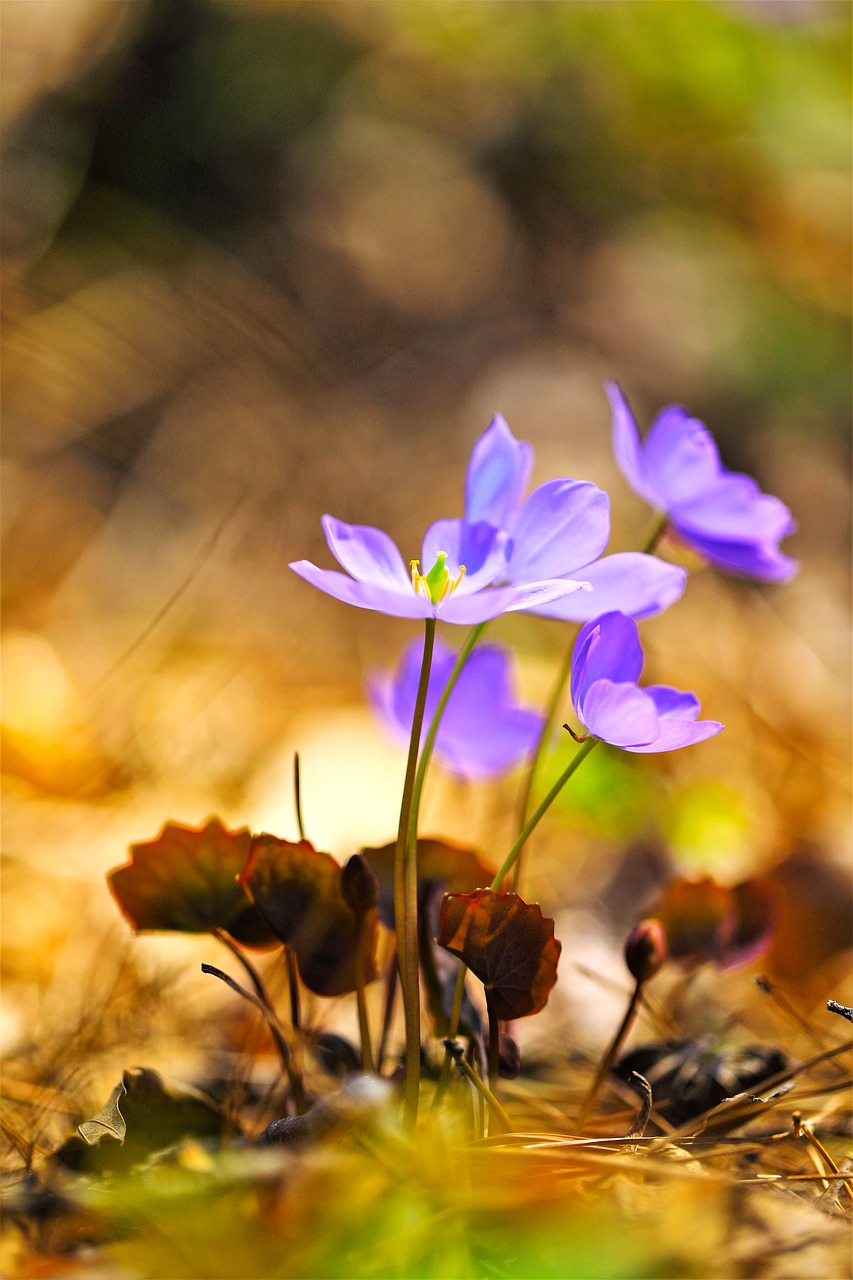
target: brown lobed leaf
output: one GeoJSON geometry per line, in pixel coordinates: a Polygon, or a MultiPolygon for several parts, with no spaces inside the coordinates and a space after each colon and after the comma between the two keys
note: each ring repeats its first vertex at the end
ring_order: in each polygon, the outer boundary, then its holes
{"type": "Polygon", "coordinates": [[[443,900],[440,914],[438,943],[463,961],[480,980],[491,995],[497,1018],[508,1021],[539,1012],[544,1007],[557,978],[557,965],[562,945],[554,938],[554,921],[543,916],[539,904],[527,904],[515,893],[499,893],[490,889],[481,889],[469,894],[447,893],[443,900]]]}
{"type": "MultiPolygon", "coordinates": [[[[496,871],[472,849],[434,838],[419,838],[417,844],[418,880],[420,890],[430,884],[440,884],[445,891],[463,893],[490,884],[496,871]]],[[[393,930],[395,926],[394,903],[394,870],[395,844],[391,843],[381,847],[368,847],[362,851],[377,878],[379,889],[379,913],[382,924],[393,930]]]]}
{"type": "Polygon", "coordinates": [[[275,938],[251,902],[238,878],[246,867],[252,839],[248,829],[230,830],[215,816],[204,827],[198,829],[167,821],[156,840],[132,844],[130,862],[107,873],[108,884],[121,910],[135,930],[160,930],[200,933],[223,929],[243,945],[261,947],[274,946],[275,938]]]}
{"type": "Polygon", "coordinates": [[[767,950],[773,939],[777,921],[777,891],[767,880],[752,878],[731,887],[720,884],[710,876],[694,880],[676,877],[667,884],[651,913],[663,926],[669,956],[686,966],[711,960],[723,968],[732,968],[747,963],[767,950]]]}
{"type": "Polygon", "coordinates": [[[122,1078],[97,1116],[80,1124],[76,1134],[66,1140],[54,1154],[54,1160],[68,1167],[89,1172],[113,1171],[130,1168],[134,1164],[188,1136],[204,1139],[218,1139],[228,1126],[223,1110],[204,1093],[190,1086],[171,1083],[152,1069],[136,1067],[124,1071],[122,1078]]]}
{"type": "Polygon", "coordinates": [[[252,840],[248,864],[240,879],[258,910],[276,937],[294,950],[301,979],[309,989],[321,996],[339,996],[356,990],[358,927],[368,931],[369,942],[366,948],[365,981],[372,981],[377,975],[375,960],[377,925],[377,910],[371,907],[357,917],[342,895],[341,866],[328,854],[318,851],[307,841],[291,842],[263,833],[252,840]]]}

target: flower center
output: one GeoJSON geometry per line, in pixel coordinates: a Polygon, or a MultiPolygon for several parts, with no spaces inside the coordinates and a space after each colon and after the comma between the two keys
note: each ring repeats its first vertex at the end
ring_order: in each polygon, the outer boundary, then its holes
{"type": "Polygon", "coordinates": [[[416,594],[422,595],[435,606],[453,593],[459,586],[466,572],[465,566],[460,566],[458,576],[454,579],[446,567],[447,553],[439,552],[435,563],[426,575],[419,573],[419,560],[410,561],[413,588],[416,594]]]}

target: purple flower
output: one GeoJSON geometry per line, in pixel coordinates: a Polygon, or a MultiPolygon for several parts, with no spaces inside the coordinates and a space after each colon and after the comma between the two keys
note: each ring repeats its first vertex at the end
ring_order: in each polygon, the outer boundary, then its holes
{"type": "Polygon", "coordinates": [[[696,721],[700,705],[695,695],[664,686],[649,686],[641,690],[637,684],[643,665],[643,654],[635,622],[618,612],[610,612],[587,623],[578,634],[572,659],[571,694],[573,704],[579,718],[593,736],[628,751],[646,753],[672,750],[701,741],[718,733],[724,727],[717,721],[696,721]]]}
{"type": "Polygon", "coordinates": [[[762,493],[752,477],[724,471],[714,440],[703,423],[690,417],[684,409],[673,405],[663,409],[652,424],[645,441],[641,441],[635,419],[619,387],[614,382],[606,385],[613,412],[613,443],[616,460],[633,490],[665,513],[677,534],[711,563],[724,570],[758,580],[783,582],[797,573],[797,562],[779,551],[778,542],[797,528],[788,509],[779,499],[762,493]]]}
{"type": "Polygon", "coordinates": [[[507,612],[530,609],[589,587],[583,582],[554,577],[553,581],[531,577],[498,587],[491,585],[504,576],[508,543],[502,531],[482,522],[461,528],[459,521],[438,521],[425,533],[421,561],[412,561],[408,570],[396,545],[387,534],[373,527],[350,525],[325,514],[322,523],[329,548],[345,572],[321,569],[305,559],[289,566],[304,579],[340,601],[395,617],[437,619],[463,625],[479,624],[507,612]]]}
{"type": "Polygon", "coordinates": [[[591,595],[574,594],[527,606],[538,615],[581,622],[614,608],[640,619],[659,612],[681,596],[687,574],[681,569],[653,556],[636,553],[621,553],[601,558],[610,536],[609,498],[595,484],[562,478],[544,483],[523,500],[533,456],[529,446],[515,439],[503,418],[497,415],[472,450],[466,477],[464,519],[460,522],[459,540],[464,543],[467,529],[477,529],[482,521],[503,531],[508,539],[503,581],[513,584],[531,580],[580,577],[593,587],[591,595]]]}
{"type": "MultiPolygon", "coordinates": [[[[450,696],[436,737],[435,754],[449,770],[465,778],[485,778],[509,769],[533,751],[542,727],[542,715],[517,706],[510,675],[510,657],[503,647],[488,644],[477,647],[469,657],[450,696]]],[[[377,674],[368,680],[368,692],[376,712],[401,743],[409,741],[422,659],[422,643],[416,640],[406,649],[394,675],[377,674]]],[[[425,729],[453,669],[457,654],[437,639],[435,645],[426,701],[425,729]]]]}

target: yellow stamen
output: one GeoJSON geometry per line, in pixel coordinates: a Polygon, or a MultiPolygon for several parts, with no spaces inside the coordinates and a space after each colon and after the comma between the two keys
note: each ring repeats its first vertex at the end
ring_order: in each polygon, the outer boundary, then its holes
{"type": "Polygon", "coordinates": [[[455,580],[444,567],[445,553],[439,553],[436,563],[428,575],[421,574],[419,570],[420,560],[410,560],[411,579],[413,590],[434,604],[438,604],[455,592],[466,573],[466,567],[461,565],[455,580]]]}

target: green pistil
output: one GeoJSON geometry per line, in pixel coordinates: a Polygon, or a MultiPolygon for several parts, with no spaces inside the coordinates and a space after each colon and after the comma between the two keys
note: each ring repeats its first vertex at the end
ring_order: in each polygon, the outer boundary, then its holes
{"type": "Polygon", "coordinates": [[[419,561],[415,560],[411,561],[412,586],[416,593],[424,595],[433,605],[437,605],[457,589],[466,571],[465,566],[460,566],[459,572],[455,580],[446,567],[447,553],[439,552],[434,565],[426,575],[419,573],[419,561]]]}

